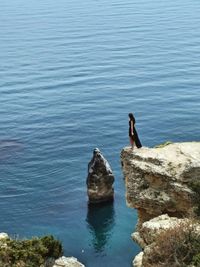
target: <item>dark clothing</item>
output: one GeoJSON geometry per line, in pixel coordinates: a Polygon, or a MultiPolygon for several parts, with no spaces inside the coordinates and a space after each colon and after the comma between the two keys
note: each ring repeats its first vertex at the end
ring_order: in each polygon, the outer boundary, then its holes
{"type": "Polygon", "coordinates": [[[129,137],[131,137],[133,141],[134,141],[137,148],[141,148],[142,146],[142,145],[139,139],[137,132],[135,128],[135,118],[133,121],[133,134],[132,136],[131,129],[131,122],[129,119],[129,137]]]}

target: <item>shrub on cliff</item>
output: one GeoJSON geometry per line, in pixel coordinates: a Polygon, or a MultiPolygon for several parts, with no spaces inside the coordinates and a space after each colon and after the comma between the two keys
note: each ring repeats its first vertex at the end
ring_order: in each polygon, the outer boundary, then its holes
{"type": "Polygon", "coordinates": [[[198,180],[194,181],[193,180],[190,184],[191,189],[195,192],[195,199],[197,204],[195,208],[194,207],[195,214],[196,212],[197,217],[200,217],[200,181],[198,180]]]}
{"type": "Polygon", "coordinates": [[[161,232],[157,239],[155,245],[154,243],[149,252],[146,256],[144,260],[145,262],[144,266],[149,267],[168,267],[170,266],[177,267],[200,266],[200,230],[198,224],[194,222],[188,221],[187,223],[183,223],[178,225],[172,229],[167,230],[163,232],[161,232]]]}
{"type": "Polygon", "coordinates": [[[49,257],[56,258],[60,257],[62,254],[62,246],[59,240],[55,240],[53,236],[45,236],[40,238],[33,238],[30,240],[19,240],[7,239],[2,243],[0,245],[0,267],[35,267],[44,266],[46,261],[49,257]]]}

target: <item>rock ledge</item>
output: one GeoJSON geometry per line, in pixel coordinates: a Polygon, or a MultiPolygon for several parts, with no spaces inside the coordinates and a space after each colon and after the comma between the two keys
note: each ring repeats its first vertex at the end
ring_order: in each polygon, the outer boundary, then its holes
{"type": "Polygon", "coordinates": [[[136,232],[132,234],[132,238],[143,248],[143,252],[137,255],[133,262],[134,267],[145,267],[143,258],[149,253],[149,249],[156,239],[160,232],[174,227],[178,224],[191,218],[195,217],[195,209],[198,204],[195,198],[195,193],[192,188],[191,184],[200,180],[200,142],[186,142],[184,143],[173,143],[166,146],[155,148],[143,148],[133,151],[127,147],[122,150],[121,155],[121,160],[126,186],[126,195],[127,205],[132,208],[136,208],[138,213],[138,222],[136,232]]]}

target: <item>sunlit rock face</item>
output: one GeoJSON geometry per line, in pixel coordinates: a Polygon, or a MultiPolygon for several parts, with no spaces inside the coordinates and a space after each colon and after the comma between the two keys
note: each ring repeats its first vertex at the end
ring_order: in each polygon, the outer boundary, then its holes
{"type": "MultiPolygon", "coordinates": [[[[200,235],[200,224],[197,222],[194,226],[194,221],[191,220],[187,218],[182,219],[175,217],[171,217],[166,214],[165,215],[161,215],[141,224],[141,226],[138,230],[138,231],[133,233],[132,236],[133,240],[137,242],[143,249],[143,251],[138,254],[133,261],[133,266],[136,267],[152,267],[151,261],[150,263],[149,260],[149,256],[151,259],[151,255],[156,248],[157,251],[157,246],[156,242],[160,235],[166,231],[172,231],[179,226],[187,227],[187,225],[192,225],[193,223],[193,231],[194,229],[196,235],[200,235]]],[[[160,265],[159,264],[155,266],[164,266],[166,267],[166,264],[160,265]]],[[[175,264],[171,266],[180,266],[175,264]]]]}
{"type": "Polygon", "coordinates": [[[166,213],[171,216],[174,216],[179,218],[192,216],[195,204],[194,193],[191,189],[191,182],[200,179],[200,142],[187,142],[185,143],[178,143],[170,144],[166,146],[158,148],[143,148],[133,151],[129,148],[125,148],[122,150],[121,157],[122,165],[126,186],[126,198],[128,206],[136,208],[138,212],[139,225],[144,222],[155,217],[166,213]]]}
{"type": "MultiPolygon", "coordinates": [[[[133,266],[138,267],[149,267],[148,262],[148,257],[151,253],[151,249],[154,245],[160,233],[174,227],[178,224],[186,222],[195,216],[196,208],[199,208],[199,204],[196,198],[197,194],[196,189],[200,190],[200,187],[195,189],[192,185],[200,183],[200,142],[187,142],[183,143],[178,143],[170,144],[156,148],[143,148],[133,151],[129,148],[124,148],[121,153],[121,162],[125,180],[127,205],[132,208],[136,208],[138,213],[138,222],[136,231],[132,234],[132,238],[139,244],[143,251],[134,258],[133,266]]],[[[198,225],[198,232],[200,229],[198,225]]]]}
{"type": "Polygon", "coordinates": [[[3,249],[7,247],[7,246],[6,242],[9,237],[7,233],[2,232],[1,234],[0,232],[0,249],[3,249]]]}
{"type": "Polygon", "coordinates": [[[73,257],[66,257],[64,256],[62,257],[58,259],[57,259],[52,267],[86,267],[81,263],[75,258],[73,257]]]}
{"type": "Polygon", "coordinates": [[[93,156],[91,160],[88,165],[87,187],[87,191],[89,200],[89,203],[98,203],[105,202],[113,200],[114,196],[114,191],[113,186],[114,180],[114,176],[110,166],[108,162],[104,157],[98,148],[96,148],[93,153],[93,156]]]}
{"type": "Polygon", "coordinates": [[[143,254],[145,253],[141,252],[137,255],[136,256],[133,261],[133,266],[136,267],[143,267],[143,262],[142,264],[143,258],[143,254]]]}
{"type": "Polygon", "coordinates": [[[168,229],[172,229],[178,225],[182,224],[187,222],[189,220],[187,218],[183,219],[180,219],[176,217],[170,217],[166,214],[163,214],[141,224],[141,226],[138,230],[138,232],[134,232],[132,235],[133,240],[134,240],[143,248],[144,248],[149,245],[156,241],[157,236],[162,232],[168,230],[168,229]]]}
{"type": "Polygon", "coordinates": [[[4,240],[10,237],[8,235],[7,233],[2,233],[4,232],[0,233],[0,240],[4,240]]]}

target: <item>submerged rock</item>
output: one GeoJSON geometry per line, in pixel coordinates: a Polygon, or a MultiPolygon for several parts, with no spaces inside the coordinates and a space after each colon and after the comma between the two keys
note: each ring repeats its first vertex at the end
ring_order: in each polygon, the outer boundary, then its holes
{"type": "Polygon", "coordinates": [[[110,166],[108,162],[103,156],[98,148],[95,148],[93,152],[93,157],[89,163],[88,166],[87,186],[87,190],[89,201],[89,203],[98,203],[105,202],[113,200],[114,196],[114,191],[113,186],[114,180],[114,176],[110,166]]]}

